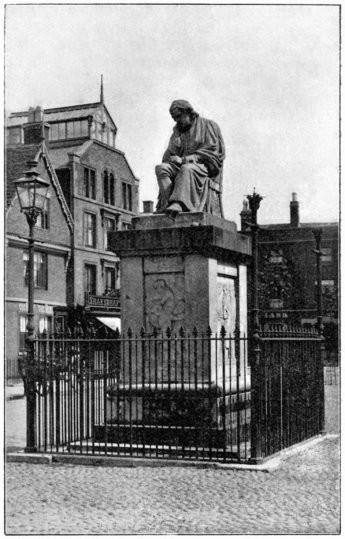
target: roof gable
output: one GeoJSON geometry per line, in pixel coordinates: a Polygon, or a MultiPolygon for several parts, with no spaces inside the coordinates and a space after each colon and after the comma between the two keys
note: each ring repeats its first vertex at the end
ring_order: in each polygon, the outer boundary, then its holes
{"type": "Polygon", "coordinates": [[[13,181],[23,176],[24,171],[28,168],[27,162],[31,160],[39,161],[42,160],[50,178],[53,187],[55,191],[63,212],[65,216],[69,227],[72,232],[73,228],[73,219],[64,196],[62,190],[48,154],[47,149],[44,143],[32,145],[19,145],[6,148],[6,207],[9,208],[16,194],[13,181]]]}

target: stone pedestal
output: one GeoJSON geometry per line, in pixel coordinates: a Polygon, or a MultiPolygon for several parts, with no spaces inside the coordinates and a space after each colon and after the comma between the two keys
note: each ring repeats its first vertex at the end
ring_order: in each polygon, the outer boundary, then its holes
{"type": "Polygon", "coordinates": [[[134,333],[144,327],[147,332],[152,332],[154,328],[164,332],[168,327],[173,331],[183,326],[186,331],[194,329],[205,330],[208,326],[215,332],[223,325],[227,331],[234,331],[237,316],[241,332],[246,331],[247,323],[247,264],[251,254],[250,239],[245,235],[237,232],[235,223],[204,213],[182,213],[174,219],[162,214],[133,218],[133,230],[109,233],[109,246],[121,259],[121,316],[123,333],[131,328],[134,333]]]}
{"type": "MultiPolygon", "coordinates": [[[[154,338],[155,332],[166,337],[170,330],[178,335],[182,326],[184,334],[192,334],[196,327],[198,338],[210,328],[215,336],[224,327],[226,334],[234,336],[236,328],[242,336],[247,333],[247,268],[251,253],[250,239],[237,231],[236,224],[205,213],[182,213],[174,219],[162,214],[133,218],[133,230],[109,233],[109,247],[121,258],[121,309],[122,331],[125,336],[129,328],[137,336],[144,327],[145,338],[154,338]]],[[[235,341],[213,341],[209,347],[205,339],[199,339],[197,345],[187,345],[171,347],[171,341],[160,342],[147,346],[140,341],[134,341],[130,357],[124,360],[121,383],[109,391],[109,404],[108,417],[116,418],[117,423],[146,424],[164,427],[168,408],[169,427],[183,427],[184,434],[190,420],[190,409],[194,405],[200,409],[200,423],[217,429],[226,420],[225,410],[230,407],[231,395],[240,390],[244,396],[250,388],[246,365],[246,346],[239,346],[237,351],[235,341]],[[174,410],[182,409],[173,420],[171,405],[176,400],[182,404],[174,404],[174,410]],[[194,358],[187,363],[187,353],[194,358]],[[156,415],[153,419],[153,407],[156,415]]]]}

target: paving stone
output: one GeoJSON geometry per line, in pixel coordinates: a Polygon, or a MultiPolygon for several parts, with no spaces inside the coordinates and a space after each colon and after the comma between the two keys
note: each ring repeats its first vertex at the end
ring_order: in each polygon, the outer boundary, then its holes
{"type": "Polygon", "coordinates": [[[20,463],[6,464],[6,533],[11,534],[215,534],[339,533],[339,439],[326,439],[315,446],[284,460],[278,469],[270,473],[247,472],[239,470],[228,470],[185,468],[104,468],[91,466],[47,465],[20,463]]]}

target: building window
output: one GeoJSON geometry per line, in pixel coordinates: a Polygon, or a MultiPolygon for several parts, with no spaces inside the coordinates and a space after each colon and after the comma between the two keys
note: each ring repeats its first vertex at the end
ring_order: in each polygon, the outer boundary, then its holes
{"type": "Polygon", "coordinates": [[[22,128],[20,127],[13,127],[8,130],[8,144],[20,144],[22,141],[22,128]]]}
{"type": "Polygon", "coordinates": [[[283,263],[283,258],[282,251],[276,252],[271,250],[269,258],[269,263],[274,264],[279,264],[283,263]]]}
{"type": "Polygon", "coordinates": [[[122,182],[122,202],[123,208],[127,210],[132,211],[132,187],[130,184],[122,182]]]}
{"type": "Polygon", "coordinates": [[[115,181],[114,176],[111,172],[110,174],[105,170],[103,174],[103,186],[104,198],[104,202],[111,205],[115,205],[115,181]]]}
{"type": "Polygon", "coordinates": [[[52,318],[51,316],[43,315],[41,317],[40,315],[38,329],[39,334],[48,333],[49,335],[52,331],[52,318]]]}
{"type": "Polygon", "coordinates": [[[122,230],[130,230],[132,227],[131,223],[123,222],[122,223],[122,230]]]}
{"type": "MultiPolygon", "coordinates": [[[[34,288],[40,288],[47,289],[47,254],[45,253],[36,252],[34,255],[34,288]]],[[[24,270],[24,281],[26,286],[28,286],[28,272],[29,256],[28,252],[23,252],[24,270]]]]}
{"type": "Polygon", "coordinates": [[[50,203],[49,199],[45,199],[45,206],[43,210],[38,214],[37,221],[35,226],[39,228],[45,229],[49,229],[49,225],[50,203]]]}
{"type": "Polygon", "coordinates": [[[96,245],[96,217],[93,213],[84,212],[84,244],[87,246],[91,247],[95,247],[96,245]]]}
{"type": "Polygon", "coordinates": [[[109,249],[108,242],[108,232],[117,230],[116,229],[116,220],[113,218],[105,218],[104,221],[104,249],[107,250],[109,249]]]}
{"type": "Polygon", "coordinates": [[[84,289],[87,293],[95,295],[96,293],[96,266],[91,264],[85,264],[84,271],[84,289]]]}
{"type": "Polygon", "coordinates": [[[57,123],[51,124],[49,136],[50,140],[62,140],[67,138],[66,135],[66,122],[61,122],[57,123]]]}
{"type": "Polygon", "coordinates": [[[111,140],[110,144],[111,146],[115,147],[115,130],[111,130],[111,140]]]}
{"type": "Polygon", "coordinates": [[[59,140],[86,137],[88,136],[88,122],[87,118],[82,120],[73,120],[65,122],[59,122],[50,124],[50,129],[49,136],[50,140],[59,140]]]}
{"type": "MultiPolygon", "coordinates": [[[[334,280],[328,280],[326,279],[321,281],[321,285],[322,291],[323,293],[327,291],[333,291],[335,288],[335,284],[334,280]]],[[[316,287],[318,284],[318,283],[316,280],[315,283],[316,287]]]]}
{"type": "Polygon", "coordinates": [[[23,315],[21,314],[19,318],[19,351],[22,351],[26,349],[27,345],[26,346],[27,330],[27,324],[28,322],[27,315],[23,315]]]}
{"type": "Polygon", "coordinates": [[[67,122],[67,138],[76,138],[88,136],[88,122],[85,118],[85,120],[75,120],[67,122]]]}
{"type": "Polygon", "coordinates": [[[96,175],[95,170],[88,168],[84,167],[84,176],[83,191],[83,195],[88,198],[95,199],[96,199],[96,175]]]}
{"type": "Polygon", "coordinates": [[[329,263],[333,261],[333,252],[332,248],[321,248],[322,253],[321,260],[322,263],[329,263]]]}
{"type": "Polygon", "coordinates": [[[282,309],[284,305],[283,300],[279,299],[270,299],[269,302],[269,307],[272,309],[282,309]]]}
{"type": "Polygon", "coordinates": [[[105,270],[104,274],[105,286],[105,294],[109,294],[111,292],[115,290],[116,275],[115,268],[110,267],[106,267],[105,270]]]}
{"type": "Polygon", "coordinates": [[[65,330],[65,316],[61,315],[57,316],[55,316],[54,321],[54,331],[58,333],[63,333],[65,330]]]}

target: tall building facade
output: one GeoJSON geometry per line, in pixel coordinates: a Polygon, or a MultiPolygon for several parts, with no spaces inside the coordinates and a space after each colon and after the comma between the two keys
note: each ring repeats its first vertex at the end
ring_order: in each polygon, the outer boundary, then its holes
{"type": "Polygon", "coordinates": [[[116,147],[117,128],[104,103],[102,87],[100,102],[42,110],[38,107],[25,112],[11,114],[7,121],[6,163],[7,185],[7,203],[6,304],[13,306],[6,314],[7,327],[13,327],[7,348],[7,353],[16,356],[24,341],[25,318],[19,313],[24,312],[27,299],[27,291],[23,272],[27,262],[25,256],[19,265],[19,240],[14,238],[20,236],[22,250],[27,249],[28,227],[25,218],[20,212],[12,182],[23,175],[29,160],[38,159],[38,172],[53,184],[46,216],[42,217],[44,223],[34,228],[37,237],[35,263],[40,264],[46,280],[35,292],[35,309],[41,309],[39,302],[43,296],[49,301],[50,326],[53,322],[58,329],[63,329],[69,319],[88,316],[112,327],[117,327],[120,316],[119,294],[120,284],[119,259],[115,253],[109,250],[107,232],[130,228],[132,217],[138,214],[139,181],[133,173],[124,153],[116,147]],[[47,251],[38,261],[40,249],[47,251]],[[48,242],[53,245],[47,252],[48,242]]]}

